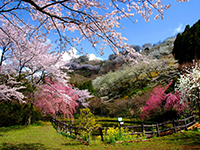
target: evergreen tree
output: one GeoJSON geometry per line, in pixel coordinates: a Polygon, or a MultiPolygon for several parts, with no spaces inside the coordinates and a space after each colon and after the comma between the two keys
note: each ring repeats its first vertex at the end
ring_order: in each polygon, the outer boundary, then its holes
{"type": "Polygon", "coordinates": [[[91,94],[95,94],[95,90],[92,84],[92,80],[88,80],[90,81],[85,81],[83,84],[78,87],[80,90],[88,89],[88,90],[91,94]]]}
{"type": "Polygon", "coordinates": [[[199,52],[200,44],[200,20],[194,24],[190,29],[190,26],[188,25],[186,26],[184,31],[181,35],[180,33],[178,34],[176,39],[174,43],[174,47],[172,53],[174,55],[175,59],[177,59],[180,64],[188,62],[192,62],[195,59],[200,59],[200,50],[199,52]]]}

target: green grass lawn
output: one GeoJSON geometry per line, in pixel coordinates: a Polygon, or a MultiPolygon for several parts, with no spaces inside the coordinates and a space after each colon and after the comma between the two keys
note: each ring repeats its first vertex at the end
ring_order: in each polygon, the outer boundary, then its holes
{"type": "Polygon", "coordinates": [[[192,149],[200,149],[200,132],[190,131],[185,132],[157,138],[153,138],[148,141],[142,142],[143,141],[133,143],[111,144],[102,143],[101,141],[91,141],[91,144],[88,146],[78,141],[67,138],[56,132],[56,131],[49,122],[45,122],[39,125],[32,125],[28,127],[17,127],[13,128],[10,127],[6,128],[4,127],[0,128],[0,149],[3,150],[11,149],[15,150],[22,149],[29,149],[33,150],[40,149],[59,149],[63,150],[72,149],[92,149],[96,150],[113,149],[132,149],[130,150],[137,149],[141,150],[152,149],[159,150],[163,149],[167,150],[172,149],[181,149],[185,150],[192,149]]]}

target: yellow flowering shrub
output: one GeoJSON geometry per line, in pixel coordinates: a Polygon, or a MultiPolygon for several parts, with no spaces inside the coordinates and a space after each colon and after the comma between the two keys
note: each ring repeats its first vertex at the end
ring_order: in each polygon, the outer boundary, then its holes
{"type": "Polygon", "coordinates": [[[117,141],[131,141],[136,139],[137,138],[142,137],[142,135],[131,134],[132,132],[127,128],[124,129],[123,127],[111,127],[107,130],[107,134],[105,130],[103,133],[104,133],[104,141],[107,141],[111,143],[115,143],[117,141]]]}
{"type": "Polygon", "coordinates": [[[80,109],[80,116],[78,120],[80,121],[80,122],[78,126],[81,127],[85,128],[87,130],[81,130],[81,135],[84,141],[85,140],[86,142],[91,135],[92,130],[93,130],[101,126],[101,125],[96,123],[94,115],[92,114],[89,108],[83,108],[85,109],[80,109]]]}

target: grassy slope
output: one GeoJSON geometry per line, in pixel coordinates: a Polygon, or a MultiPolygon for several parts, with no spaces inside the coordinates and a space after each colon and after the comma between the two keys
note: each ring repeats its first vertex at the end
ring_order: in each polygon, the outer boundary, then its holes
{"type": "Polygon", "coordinates": [[[70,139],[68,139],[59,134],[57,134],[56,130],[52,127],[50,123],[44,123],[43,125],[37,126],[32,126],[24,128],[12,130],[4,131],[8,128],[0,128],[0,149],[41,149],[77,149],[102,149],[100,150],[109,149],[145,149],[143,150],[150,149],[159,149],[157,150],[164,149],[200,149],[200,132],[193,132],[189,131],[189,132],[180,133],[169,136],[158,138],[154,138],[150,139],[150,141],[134,143],[127,143],[111,145],[112,144],[105,144],[101,142],[96,142],[92,141],[90,145],[88,146],[81,143],[77,141],[70,139]]]}

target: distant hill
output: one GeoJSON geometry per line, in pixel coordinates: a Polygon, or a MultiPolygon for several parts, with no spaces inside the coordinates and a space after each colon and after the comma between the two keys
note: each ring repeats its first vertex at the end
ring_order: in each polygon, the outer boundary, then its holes
{"type": "MultiPolygon", "coordinates": [[[[71,76],[78,76],[76,75],[77,73],[80,79],[81,75],[83,79],[86,80],[94,80],[96,77],[104,75],[111,71],[114,72],[116,71],[125,64],[127,64],[127,62],[123,60],[123,58],[122,57],[118,57],[114,54],[111,54],[108,60],[93,60],[89,61],[89,59],[86,54],[86,56],[81,56],[78,58],[73,59],[70,63],[66,64],[66,66],[70,67],[70,69],[74,70],[71,74],[71,76]]],[[[147,47],[140,53],[143,55],[158,59],[159,59],[164,56],[172,54],[173,44],[175,40],[175,37],[170,37],[163,41],[161,44],[155,45],[152,47],[147,47]]],[[[74,80],[71,82],[75,82],[74,80]]],[[[79,82],[83,82],[82,80],[79,82]]]]}
{"type": "Polygon", "coordinates": [[[163,56],[168,55],[172,53],[173,45],[174,47],[174,42],[176,38],[175,37],[172,37],[168,38],[161,43],[162,44],[155,45],[152,47],[147,47],[140,53],[144,55],[151,56],[152,58],[156,58],[158,59],[163,56]]]}
{"type": "Polygon", "coordinates": [[[140,114],[141,108],[145,105],[146,101],[150,98],[152,89],[155,86],[168,84],[172,79],[177,76],[178,70],[178,65],[172,54],[173,43],[176,38],[172,37],[168,38],[159,44],[155,44],[151,47],[146,47],[142,50],[141,54],[148,62],[147,64],[143,61],[139,62],[139,64],[135,64],[126,60],[127,53],[124,53],[120,56],[113,54],[110,55],[108,60],[94,60],[90,61],[86,56],[82,56],[73,60],[69,63],[65,65],[69,67],[74,71],[70,73],[71,79],[71,83],[77,87],[83,90],[83,87],[87,87],[94,88],[95,97],[90,100],[89,107],[95,115],[107,115],[114,116],[118,115],[122,116],[126,115],[134,116],[140,114]]]}

